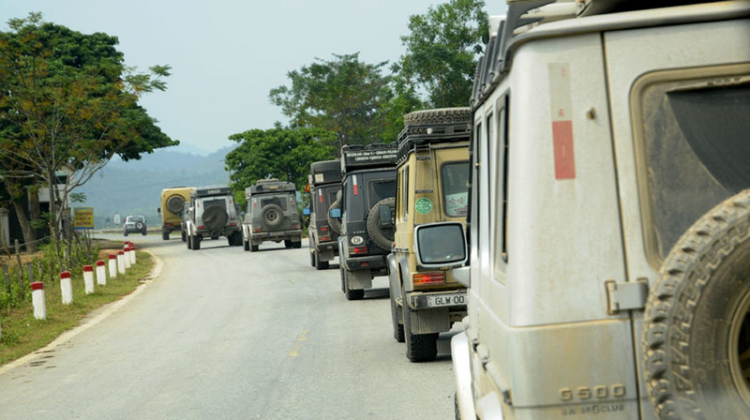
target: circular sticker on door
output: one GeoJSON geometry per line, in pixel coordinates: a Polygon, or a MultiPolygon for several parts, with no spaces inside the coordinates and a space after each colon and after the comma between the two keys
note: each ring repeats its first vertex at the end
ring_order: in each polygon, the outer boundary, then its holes
{"type": "Polygon", "coordinates": [[[421,198],[415,201],[415,210],[419,213],[424,215],[430,213],[432,210],[432,203],[430,199],[428,198],[421,198]]]}

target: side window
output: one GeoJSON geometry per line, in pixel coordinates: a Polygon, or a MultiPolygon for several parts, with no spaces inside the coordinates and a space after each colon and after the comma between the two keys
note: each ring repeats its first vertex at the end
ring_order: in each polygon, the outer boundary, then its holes
{"type": "Polygon", "coordinates": [[[482,149],[482,124],[480,123],[476,125],[474,133],[475,157],[475,164],[473,168],[473,181],[476,186],[473,190],[477,193],[472,196],[473,201],[471,204],[473,214],[472,221],[472,231],[476,234],[478,239],[479,232],[481,232],[480,207],[482,201],[480,197],[481,195],[481,188],[483,185],[483,181],[481,178],[481,167],[483,164],[484,155],[482,149]]]}
{"type": "Polygon", "coordinates": [[[405,222],[408,218],[409,200],[409,167],[407,166],[404,172],[403,187],[403,219],[405,222]]]}
{"type": "Polygon", "coordinates": [[[495,143],[497,146],[496,156],[497,168],[496,179],[495,208],[494,214],[495,222],[494,243],[496,244],[495,255],[495,267],[504,271],[504,267],[508,260],[508,216],[507,212],[508,204],[508,184],[509,162],[509,145],[507,125],[508,117],[507,113],[508,96],[506,95],[499,99],[496,106],[497,112],[497,138],[495,143]]]}
{"type": "Polygon", "coordinates": [[[441,167],[441,188],[443,195],[443,206],[446,216],[451,217],[466,217],[468,209],[468,193],[469,161],[459,161],[443,164],[441,167]]]}

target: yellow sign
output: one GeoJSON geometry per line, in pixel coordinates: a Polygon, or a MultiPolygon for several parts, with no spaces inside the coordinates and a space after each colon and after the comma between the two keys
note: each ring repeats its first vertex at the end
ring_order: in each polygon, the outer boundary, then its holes
{"type": "Polygon", "coordinates": [[[94,209],[90,207],[84,208],[74,208],[74,229],[94,229],[94,209]]]}

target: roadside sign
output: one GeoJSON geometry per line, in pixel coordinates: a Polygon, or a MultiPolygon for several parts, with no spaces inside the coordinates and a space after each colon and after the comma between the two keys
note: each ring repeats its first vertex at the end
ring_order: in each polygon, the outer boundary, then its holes
{"type": "Polygon", "coordinates": [[[94,228],[94,209],[91,207],[84,207],[80,208],[74,208],[74,228],[77,230],[88,230],[94,228]]]}

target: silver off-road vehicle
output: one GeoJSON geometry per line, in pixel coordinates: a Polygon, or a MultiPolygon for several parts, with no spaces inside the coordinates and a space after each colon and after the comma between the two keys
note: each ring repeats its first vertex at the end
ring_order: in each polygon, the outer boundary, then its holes
{"type": "Polygon", "coordinates": [[[203,239],[208,238],[217,239],[222,236],[226,237],[230,246],[238,246],[242,244],[241,226],[232,194],[229,186],[207,186],[205,187],[198,187],[191,193],[190,200],[184,219],[187,245],[188,249],[199,250],[203,239]]]}
{"type": "Polygon", "coordinates": [[[341,190],[341,184],[342,178],[340,161],[336,160],[314,162],[310,165],[311,173],[309,177],[310,193],[310,222],[308,228],[309,243],[312,266],[319,270],[328,269],[330,261],[339,255],[338,240],[340,229],[340,223],[336,220],[332,220],[329,216],[329,209],[336,200],[337,196],[341,190]]]}
{"type": "Polygon", "coordinates": [[[381,205],[386,205],[395,210],[396,175],[395,166],[397,148],[393,145],[376,144],[367,146],[349,145],[342,148],[341,168],[343,173],[342,196],[331,208],[330,213],[332,220],[340,219],[341,233],[339,240],[339,253],[342,289],[348,300],[363,299],[365,290],[372,287],[373,276],[384,276],[388,274],[386,256],[390,252],[394,237],[394,228],[391,222],[381,223],[379,209],[381,205]]]}
{"type": "Polygon", "coordinates": [[[286,248],[301,248],[301,222],[296,199],[296,188],[294,184],[276,179],[264,179],[245,189],[246,199],[246,209],[245,218],[242,225],[242,241],[244,249],[254,252],[259,250],[259,246],[263,241],[284,242],[286,248]]]}
{"type": "Polygon", "coordinates": [[[750,2],[648,2],[578,1],[510,1],[505,19],[496,24],[477,73],[472,101],[472,152],[468,251],[463,245],[463,230],[453,224],[418,227],[415,250],[425,266],[457,265],[469,254],[470,267],[453,269],[451,274],[469,286],[466,331],[451,340],[459,416],[465,419],[750,419],[750,224],[750,84],[750,2]],[[436,238],[459,246],[464,252],[430,252],[436,238]]]}

